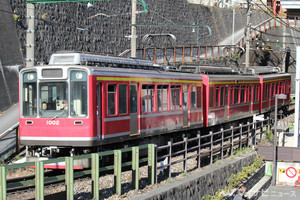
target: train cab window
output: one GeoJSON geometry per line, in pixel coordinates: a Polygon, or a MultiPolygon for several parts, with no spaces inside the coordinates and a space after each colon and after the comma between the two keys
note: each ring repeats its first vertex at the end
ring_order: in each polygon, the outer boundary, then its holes
{"type": "Polygon", "coordinates": [[[171,97],[170,99],[171,103],[170,101],[171,105],[171,110],[176,110],[180,109],[180,90],[181,86],[179,85],[172,85],[171,88],[171,97]]]}
{"type": "Polygon", "coordinates": [[[215,88],[211,87],[209,89],[209,107],[213,107],[214,105],[214,89],[215,88]]]}
{"type": "Polygon", "coordinates": [[[72,70],[70,73],[71,80],[70,81],[70,116],[73,117],[87,117],[88,113],[88,97],[87,92],[88,94],[87,83],[87,73],[84,71],[72,70]]]}
{"type": "Polygon", "coordinates": [[[202,93],[201,92],[201,87],[198,87],[196,88],[197,92],[197,108],[200,108],[201,106],[202,93]]]}
{"type": "Polygon", "coordinates": [[[23,79],[22,102],[22,115],[25,117],[36,117],[37,115],[37,76],[36,72],[28,72],[23,74],[23,79]]]}
{"type": "Polygon", "coordinates": [[[157,88],[157,110],[159,111],[163,111],[167,110],[168,106],[167,108],[168,97],[167,99],[168,95],[168,86],[166,85],[158,85],[157,88]]]}
{"type": "Polygon", "coordinates": [[[220,86],[216,87],[216,91],[215,92],[216,96],[215,101],[215,106],[218,107],[219,105],[219,90],[220,92],[219,87],[220,86]]]}
{"type": "Polygon", "coordinates": [[[40,93],[39,116],[45,118],[64,118],[68,117],[69,113],[68,96],[68,90],[67,83],[65,82],[41,82],[39,85],[40,90],[39,95],[40,93]]]}
{"type": "Polygon", "coordinates": [[[108,107],[108,115],[115,115],[116,113],[115,105],[116,101],[115,102],[116,90],[116,84],[109,84],[108,87],[108,103],[107,101],[108,107]]]}
{"type": "Polygon", "coordinates": [[[143,85],[142,88],[142,111],[145,112],[150,112],[154,111],[154,85],[143,85]]]}
{"type": "Polygon", "coordinates": [[[190,101],[191,108],[196,108],[196,87],[195,86],[191,86],[190,88],[190,92],[191,96],[190,101]]]}
{"type": "Polygon", "coordinates": [[[120,84],[119,87],[119,103],[118,101],[119,107],[119,114],[126,114],[127,112],[127,85],[125,84],[120,84]]]}

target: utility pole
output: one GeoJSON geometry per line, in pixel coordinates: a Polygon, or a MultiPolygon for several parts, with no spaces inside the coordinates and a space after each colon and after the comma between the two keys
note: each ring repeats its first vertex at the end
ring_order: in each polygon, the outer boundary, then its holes
{"type": "Polygon", "coordinates": [[[131,57],[136,57],[136,37],[137,39],[136,30],[136,0],[132,0],[132,12],[131,29],[131,57]]]}
{"type": "Polygon", "coordinates": [[[284,24],[283,29],[283,50],[284,54],[283,52],[282,68],[282,72],[285,72],[286,64],[286,57],[287,53],[286,44],[286,38],[287,34],[286,27],[284,24]]]}
{"type": "Polygon", "coordinates": [[[26,33],[26,67],[33,67],[34,65],[35,58],[34,51],[34,46],[35,40],[34,33],[35,27],[34,29],[35,8],[34,4],[28,3],[27,4],[27,28],[28,26],[26,33]]]}
{"type": "Polygon", "coordinates": [[[250,20],[250,14],[251,16],[250,9],[251,3],[250,1],[252,0],[247,0],[247,7],[248,5],[247,12],[247,25],[246,46],[246,54],[245,67],[248,68],[249,68],[250,64],[250,51],[249,53],[250,49],[250,25],[251,27],[250,20]]]}

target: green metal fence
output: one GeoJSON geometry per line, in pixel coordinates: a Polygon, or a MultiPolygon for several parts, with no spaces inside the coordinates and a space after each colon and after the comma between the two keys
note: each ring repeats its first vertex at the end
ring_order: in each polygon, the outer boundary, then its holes
{"type": "Polygon", "coordinates": [[[111,170],[114,170],[114,188],[116,194],[121,195],[121,188],[122,168],[131,166],[132,174],[132,181],[133,189],[139,189],[139,169],[140,163],[147,163],[148,167],[148,176],[150,184],[154,184],[155,178],[155,148],[154,144],[147,144],[147,145],[125,148],[121,150],[115,150],[109,151],[78,156],[69,157],[33,162],[0,166],[0,200],[7,200],[7,189],[23,186],[35,185],[35,199],[40,200],[44,200],[44,183],[52,181],[65,180],[66,190],[66,199],[73,200],[73,190],[74,178],[83,176],[84,175],[91,175],[92,183],[92,189],[93,199],[99,199],[99,173],[111,170]],[[7,170],[28,167],[32,167],[35,166],[35,179],[17,182],[18,183],[8,183],[6,178],[7,170]],[[66,170],[66,174],[49,177],[44,177],[44,165],[54,163],[58,163],[61,162],[65,162],[66,170]],[[91,169],[89,170],[74,172],[73,166],[74,164],[74,160],[81,160],[84,159],[91,159],[91,169]],[[100,168],[100,157],[105,156],[109,156],[114,155],[114,165],[106,166],[100,168]],[[127,152],[132,152],[132,161],[122,163],[122,154],[127,152]],[[140,150],[148,148],[148,157],[144,158],[140,158],[140,150]]]}

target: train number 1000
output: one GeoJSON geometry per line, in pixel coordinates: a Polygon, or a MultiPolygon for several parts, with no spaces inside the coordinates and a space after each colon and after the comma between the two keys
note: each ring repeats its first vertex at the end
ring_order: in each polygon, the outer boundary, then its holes
{"type": "Polygon", "coordinates": [[[48,120],[47,122],[46,120],[46,125],[59,125],[59,121],[54,121],[48,120]]]}

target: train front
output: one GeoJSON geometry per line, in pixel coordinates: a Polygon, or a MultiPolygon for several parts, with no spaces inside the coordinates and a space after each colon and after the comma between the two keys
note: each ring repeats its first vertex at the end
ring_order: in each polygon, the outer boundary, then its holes
{"type": "Polygon", "coordinates": [[[89,97],[89,78],[87,68],[74,66],[36,66],[38,67],[26,68],[20,72],[20,139],[21,145],[27,145],[27,156],[36,157],[47,157],[70,156],[82,153],[77,151],[86,151],[96,143],[97,139],[93,132],[92,111],[89,101],[92,101],[92,97],[89,97]]]}

